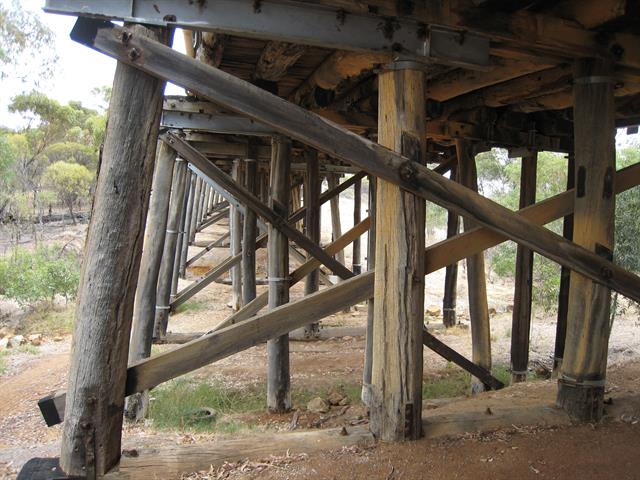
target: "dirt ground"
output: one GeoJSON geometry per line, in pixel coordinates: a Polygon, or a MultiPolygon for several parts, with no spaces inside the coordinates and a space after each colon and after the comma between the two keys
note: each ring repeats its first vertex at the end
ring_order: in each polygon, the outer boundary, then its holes
{"type": "MultiPolygon", "coordinates": [[[[640,478],[640,412],[639,408],[598,426],[524,427],[503,428],[490,434],[467,434],[445,439],[424,439],[415,443],[349,449],[279,458],[245,461],[216,468],[197,478],[256,478],[275,479],[322,478],[413,479],[426,478],[477,479],[538,478],[561,479],[640,478]]],[[[35,354],[23,353],[7,356],[8,368],[0,377],[0,478],[12,478],[23,463],[34,456],[58,456],[60,427],[45,427],[37,406],[38,398],[65,387],[71,341],[69,335],[57,343],[47,337],[35,354]]],[[[362,377],[364,337],[352,336],[317,342],[291,342],[292,386],[302,388],[329,387],[339,381],[356,384],[362,377]]],[[[638,393],[640,385],[640,331],[638,320],[631,311],[615,321],[610,343],[608,394],[614,397],[638,393]]],[[[214,283],[191,299],[185,309],[171,318],[168,330],[176,332],[206,332],[229,315],[230,285],[214,283]]],[[[266,378],[266,352],[263,344],[191,373],[189,378],[220,382],[231,387],[239,388],[264,382],[266,378]]],[[[301,404],[287,415],[252,414],[263,430],[289,430],[295,417],[298,429],[366,424],[366,412],[363,406],[354,404],[326,415],[310,415],[301,404]]],[[[512,284],[500,282],[488,282],[489,306],[496,310],[491,320],[493,359],[495,365],[508,365],[510,348],[512,284]]],[[[219,435],[156,432],[151,425],[127,426],[124,433],[124,448],[215,441],[219,435]]],[[[526,406],[528,401],[544,399],[552,404],[556,384],[550,380],[511,387],[500,392],[483,394],[471,400],[476,407],[484,409],[494,400],[526,406]]],[[[466,280],[464,268],[460,268],[458,296],[459,327],[446,331],[440,328],[441,317],[428,318],[429,325],[438,338],[466,356],[471,357],[470,333],[466,311],[466,280]]],[[[550,365],[555,335],[555,317],[536,311],[531,334],[531,363],[550,365]]],[[[323,325],[361,327],[366,324],[366,306],[362,304],[345,313],[339,313],[324,320],[323,325]]],[[[217,264],[229,254],[225,248],[211,250],[189,273],[188,280],[181,280],[180,289],[192,281],[209,266],[217,264]]],[[[440,305],[445,274],[442,270],[426,277],[426,305],[440,305]]],[[[429,382],[442,376],[448,367],[447,362],[425,349],[424,380],[429,382]]],[[[425,408],[454,414],[471,408],[468,402],[425,402],[425,408]]],[[[50,238],[76,242],[84,237],[83,226],[61,230],[50,238]]],[[[226,230],[222,224],[199,235],[198,242],[212,241],[226,230]]],[[[258,278],[264,278],[265,250],[257,254],[258,278]]],[[[291,300],[302,297],[302,283],[291,290],[291,300]]],[[[2,303],[0,310],[14,312],[15,307],[2,303]]],[[[328,241],[328,230],[324,228],[323,241],[328,241]]],[[[174,347],[160,346],[153,351],[161,351],[174,347]]],[[[352,225],[348,218],[343,218],[343,226],[352,225]]],[[[200,249],[192,247],[191,256],[200,249]]],[[[258,286],[259,293],[267,287],[258,286]]]]}

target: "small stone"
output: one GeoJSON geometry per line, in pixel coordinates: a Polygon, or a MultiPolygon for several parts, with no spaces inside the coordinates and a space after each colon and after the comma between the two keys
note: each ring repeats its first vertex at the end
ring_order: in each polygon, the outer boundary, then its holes
{"type": "Polygon", "coordinates": [[[334,390],[329,393],[327,400],[330,405],[335,406],[340,405],[342,400],[346,397],[343,394],[336,390],[334,390]]]}
{"type": "Polygon", "coordinates": [[[15,335],[9,339],[9,347],[12,348],[18,347],[22,345],[26,344],[27,340],[25,339],[23,335],[15,335]]]}
{"type": "Polygon", "coordinates": [[[506,310],[508,312],[513,312],[514,306],[512,304],[508,304],[510,305],[507,305],[506,310]]]}
{"type": "Polygon", "coordinates": [[[36,346],[40,346],[43,342],[43,335],[41,334],[32,334],[27,337],[27,339],[31,345],[36,346]]]}
{"type": "Polygon", "coordinates": [[[8,348],[9,340],[8,338],[4,337],[2,338],[0,338],[0,351],[2,351],[8,348]]]}
{"type": "Polygon", "coordinates": [[[489,315],[494,316],[492,315],[496,315],[497,311],[496,312],[496,308],[492,307],[489,307],[488,311],[489,315]]]}
{"type": "Polygon", "coordinates": [[[426,311],[427,315],[434,317],[438,317],[441,316],[441,310],[439,306],[435,305],[431,305],[427,306],[426,311]]]}
{"type": "Polygon", "coordinates": [[[329,404],[323,399],[319,397],[316,397],[310,401],[307,405],[307,410],[313,413],[327,413],[329,410],[329,404]]]}
{"type": "Polygon", "coordinates": [[[65,337],[57,335],[59,336],[54,336],[53,339],[54,342],[60,342],[64,340],[64,338],[65,337]]]}
{"type": "Polygon", "coordinates": [[[13,336],[14,336],[15,332],[12,328],[5,326],[1,328],[0,329],[0,338],[9,338],[13,336]]]}
{"type": "Polygon", "coordinates": [[[349,341],[353,339],[353,337],[351,336],[344,336],[343,339],[345,341],[349,341]]]}
{"type": "Polygon", "coordinates": [[[345,397],[342,398],[339,403],[340,406],[346,406],[350,404],[350,402],[349,398],[345,396],[345,397]]]}

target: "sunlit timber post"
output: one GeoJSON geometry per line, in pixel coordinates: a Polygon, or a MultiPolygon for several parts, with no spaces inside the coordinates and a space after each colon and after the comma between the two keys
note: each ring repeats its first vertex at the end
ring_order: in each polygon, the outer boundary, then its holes
{"type": "MultiPolygon", "coordinates": [[[[370,405],[372,433],[384,441],[415,439],[421,437],[422,385],[423,355],[422,336],[424,307],[425,201],[387,181],[379,180],[377,187],[375,291],[373,338],[373,356],[370,405]]],[[[379,92],[378,131],[379,143],[420,164],[425,164],[426,135],[425,94],[425,74],[417,65],[415,70],[410,68],[383,71],[378,77],[379,92]]]]}
{"type": "MultiPolygon", "coordinates": [[[[573,89],[574,107],[575,162],[576,176],[573,242],[611,260],[613,256],[615,203],[613,179],[615,171],[615,113],[613,69],[609,61],[592,59],[575,60],[573,89]]],[[[572,417],[582,421],[598,421],[602,416],[610,324],[610,289],[572,271],[569,292],[566,340],[558,391],[557,403],[572,417]]],[[[601,275],[608,276],[605,270],[601,275]]]]}

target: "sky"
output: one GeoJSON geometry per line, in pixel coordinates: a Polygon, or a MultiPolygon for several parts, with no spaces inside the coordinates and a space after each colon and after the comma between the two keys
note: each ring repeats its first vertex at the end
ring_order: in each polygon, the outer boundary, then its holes
{"type": "MultiPolygon", "coordinates": [[[[40,18],[55,33],[55,49],[59,58],[53,79],[42,79],[42,92],[64,104],[72,100],[81,101],[84,106],[97,109],[101,107],[101,99],[91,93],[93,88],[112,85],[116,64],[115,60],[105,55],[72,41],[69,36],[75,22],[75,17],[43,13],[44,0],[21,0],[22,8],[36,13],[40,18]]],[[[1,80],[0,93],[0,126],[15,128],[22,126],[22,121],[19,115],[12,114],[6,110],[12,97],[26,90],[30,90],[32,86],[15,79],[8,78],[1,80]]],[[[184,52],[183,36],[176,31],[174,43],[174,49],[184,52]]],[[[184,95],[184,89],[169,84],[165,93],[173,95],[184,95]]],[[[3,5],[10,0],[0,0],[3,5]]]]}

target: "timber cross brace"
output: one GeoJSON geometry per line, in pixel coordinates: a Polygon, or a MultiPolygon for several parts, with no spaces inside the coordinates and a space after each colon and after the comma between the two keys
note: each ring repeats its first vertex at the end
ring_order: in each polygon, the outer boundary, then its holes
{"type": "MultiPolygon", "coordinates": [[[[450,0],[439,2],[347,2],[337,1],[233,1],[185,2],[132,0],[127,4],[91,1],[47,0],[47,11],[80,16],[71,38],[119,61],[115,82],[135,81],[157,94],[123,116],[149,118],[144,172],[138,186],[147,200],[156,139],[160,138],[146,223],[131,228],[131,262],[119,287],[136,292],[137,310],[127,302],[122,318],[96,317],[100,325],[118,324],[116,335],[104,328],[104,347],[87,361],[74,352],[68,399],[61,391],[39,402],[48,425],[65,420],[61,464],[69,474],[102,476],[119,463],[122,412],[133,418],[144,417],[149,388],[267,341],[269,409],[285,410],[289,399],[289,333],[299,329],[316,336],[318,320],[363,301],[369,301],[363,394],[371,413],[371,431],[381,440],[417,439],[422,429],[422,351],[424,346],[472,374],[474,389],[498,389],[505,386],[491,374],[491,346],[483,251],[510,239],[519,245],[511,357],[512,381],[525,381],[528,361],[533,251],[563,266],[566,274],[560,296],[566,307],[558,322],[559,385],[558,404],[579,420],[597,420],[601,417],[606,361],[592,352],[606,352],[606,339],[597,333],[608,327],[608,301],[611,289],[640,302],[640,278],[611,263],[614,196],[640,184],[640,165],[614,171],[614,127],[634,125],[640,89],[640,50],[637,36],[629,29],[636,13],[618,8],[581,8],[576,1],[530,10],[501,11],[493,2],[450,0]],[[472,355],[469,360],[439,340],[423,326],[425,276],[467,258],[472,355]],[[151,340],[166,341],[169,313],[230,271],[234,312],[207,332],[187,334],[175,349],[150,357],[151,340]],[[497,145],[522,158],[520,211],[514,212],[478,194],[474,154],[497,145]],[[536,157],[543,150],[571,154],[568,191],[535,203],[536,157]],[[363,178],[368,177],[369,217],[354,208],[353,229],[341,232],[338,196],[352,185],[359,203],[363,178]],[[448,209],[451,227],[446,239],[425,248],[425,200],[448,209]],[[208,254],[225,246],[231,253],[188,287],[178,290],[178,279],[208,254]],[[186,56],[155,40],[154,31],[178,26],[185,29],[186,56]],[[268,247],[267,292],[256,294],[256,251],[268,247]],[[320,204],[331,201],[333,242],[320,245],[320,204]],[[82,361],[95,362],[96,373],[90,386],[99,408],[81,394],[82,361]],[[160,98],[161,81],[170,81],[188,91],[190,96],[160,98]],[[196,236],[206,229],[228,226],[229,231],[200,245],[196,236]],[[361,268],[359,237],[369,231],[368,269],[361,268]],[[305,279],[305,297],[289,302],[289,288],[305,279]],[[561,237],[543,226],[564,216],[566,228],[561,237]],[[349,269],[339,254],[353,243],[353,263],[349,269]],[[92,412],[91,436],[76,421],[92,412]],[[127,367],[127,346],[132,315],[135,319],[127,367]],[[329,191],[319,193],[323,175],[328,177],[329,191]],[[332,285],[322,268],[343,280],[332,285]],[[289,272],[289,251],[300,265],[289,272]],[[595,219],[593,232],[584,233],[589,219],[595,219]],[[190,257],[189,247],[201,245],[202,250],[190,257]],[[352,175],[336,186],[338,174],[352,175]],[[125,20],[124,28],[105,20],[125,20]],[[256,53],[250,60],[239,51],[256,53]],[[295,242],[307,256],[292,248],[295,242]]],[[[112,146],[127,135],[126,122],[114,122],[119,130],[109,131],[105,143],[112,146]]],[[[455,314],[455,270],[449,269],[447,308],[455,314]]],[[[91,338],[87,320],[79,316],[81,338],[91,338]]],[[[105,212],[113,207],[107,195],[95,196],[105,212]]],[[[88,283],[80,286],[85,303],[94,293],[88,283]]],[[[127,92],[113,88],[118,99],[126,100],[127,92]]],[[[106,160],[119,166],[116,154],[106,160]]]]}

